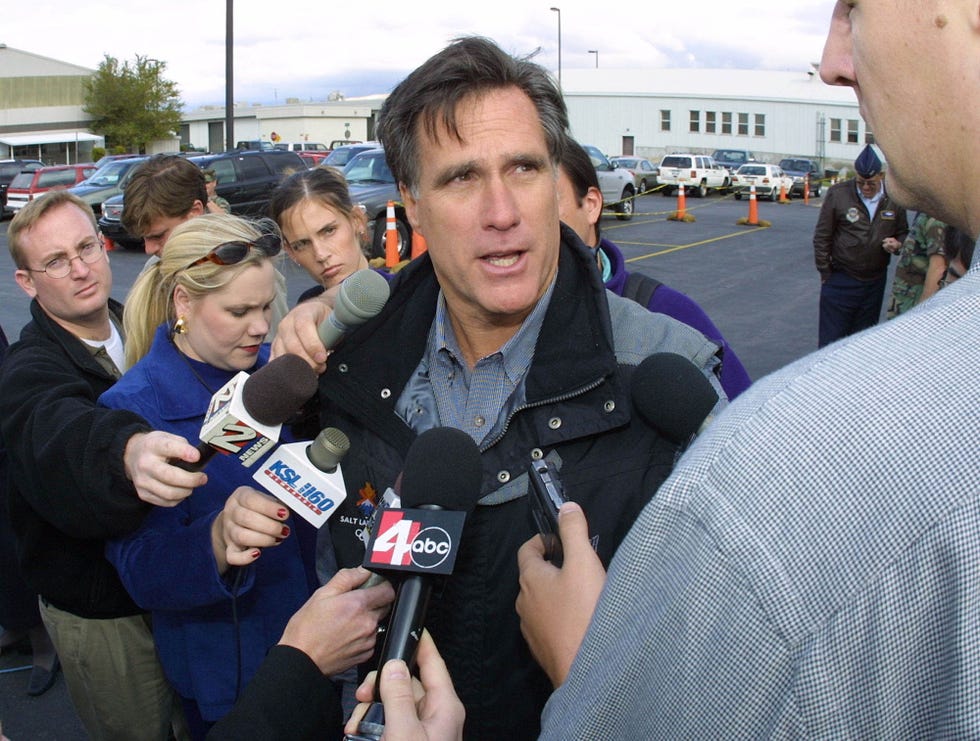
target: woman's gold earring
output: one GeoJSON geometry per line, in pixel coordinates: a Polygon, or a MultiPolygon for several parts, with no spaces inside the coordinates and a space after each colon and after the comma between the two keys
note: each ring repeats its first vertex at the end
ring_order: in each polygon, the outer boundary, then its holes
{"type": "Polygon", "coordinates": [[[187,323],[185,317],[180,316],[176,321],[173,327],[174,334],[179,335],[184,335],[187,331],[187,323]]]}

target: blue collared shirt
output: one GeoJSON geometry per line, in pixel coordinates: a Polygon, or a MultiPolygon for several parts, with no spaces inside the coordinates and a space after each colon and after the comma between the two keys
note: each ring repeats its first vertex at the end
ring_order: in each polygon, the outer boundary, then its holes
{"type": "Polygon", "coordinates": [[[524,379],[532,361],[536,344],[555,284],[554,279],[516,333],[498,350],[478,360],[471,370],[467,365],[450,321],[444,295],[440,292],[435,316],[430,332],[425,353],[398,400],[395,411],[418,433],[437,426],[453,427],[465,431],[479,445],[497,435],[503,429],[510,412],[522,403],[524,398],[524,379]]]}

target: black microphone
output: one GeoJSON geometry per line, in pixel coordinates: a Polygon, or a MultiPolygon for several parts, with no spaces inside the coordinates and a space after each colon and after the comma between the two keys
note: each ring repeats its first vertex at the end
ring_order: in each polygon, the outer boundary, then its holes
{"type": "Polygon", "coordinates": [[[644,420],[671,441],[684,449],[713,421],[710,413],[719,400],[718,394],[703,373],[688,359],[678,354],[665,352],[652,354],[642,361],[633,374],[631,382],[631,396],[634,404],[644,420]]]}
{"type": "MultiPolygon", "coordinates": [[[[449,524],[426,521],[426,512],[446,515],[472,512],[480,495],[482,468],[479,450],[470,436],[458,429],[442,427],[431,429],[419,435],[408,451],[402,476],[401,499],[402,510],[387,509],[389,522],[395,522],[393,528],[383,521],[371,542],[376,552],[392,553],[392,563],[397,562],[400,550],[411,549],[411,564],[434,563],[444,557],[453,557],[463,525],[455,532],[449,524]],[[400,543],[385,533],[398,529],[415,533],[411,542],[400,543]],[[439,539],[448,534],[449,542],[439,539]],[[456,543],[450,542],[456,534],[456,543]]],[[[378,663],[379,674],[375,684],[375,699],[360,723],[356,734],[347,736],[350,741],[378,741],[384,730],[384,716],[380,696],[380,670],[390,659],[402,659],[414,672],[417,647],[423,629],[434,577],[423,566],[400,568],[407,574],[399,585],[378,663]]],[[[364,566],[378,570],[379,559],[373,557],[370,543],[364,566]]]]}
{"type": "Polygon", "coordinates": [[[281,424],[295,414],[316,391],[317,375],[310,365],[297,355],[287,354],[274,359],[250,375],[243,371],[239,373],[213,395],[201,429],[200,442],[197,447],[201,458],[195,463],[171,459],[173,465],[191,471],[201,470],[216,452],[234,455],[246,466],[251,465],[278,441],[281,424]]]}
{"type": "Polygon", "coordinates": [[[378,273],[368,268],[353,273],[342,282],[331,313],[318,327],[318,334],[326,349],[331,349],[337,345],[345,334],[377,315],[382,309],[390,295],[388,281],[378,273]]]}

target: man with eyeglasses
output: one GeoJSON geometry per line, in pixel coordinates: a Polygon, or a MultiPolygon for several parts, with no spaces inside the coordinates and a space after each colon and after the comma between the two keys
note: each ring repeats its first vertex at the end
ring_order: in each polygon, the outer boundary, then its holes
{"type": "Polygon", "coordinates": [[[91,209],[74,195],[62,190],[30,203],[16,215],[7,232],[18,285],[31,297],[31,319],[9,351],[0,372],[0,434],[9,459],[9,507],[24,578],[40,596],[41,615],[59,655],[73,704],[91,737],[103,739],[167,739],[175,709],[174,696],[158,664],[152,638],[143,612],[130,598],[104,553],[105,540],[137,529],[151,505],[173,506],[206,481],[204,473],[185,471],[169,464],[169,459],[191,460],[195,448],[179,436],[152,430],[142,418],[130,412],[96,407],[98,396],[113,385],[125,369],[120,304],[111,299],[112,273],[91,209]]]}
{"type": "Polygon", "coordinates": [[[882,306],[890,257],[899,251],[908,233],[908,224],[905,210],[893,203],[885,191],[883,165],[872,146],[868,144],[855,161],[856,178],[833,185],[824,197],[813,238],[816,266],[821,278],[818,348],[877,324],[882,306]]]}

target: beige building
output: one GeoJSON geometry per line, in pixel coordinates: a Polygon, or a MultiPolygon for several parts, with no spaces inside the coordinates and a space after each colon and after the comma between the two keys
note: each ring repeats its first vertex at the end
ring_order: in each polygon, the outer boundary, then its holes
{"type": "Polygon", "coordinates": [[[50,164],[67,164],[91,161],[93,146],[104,146],[104,138],[88,132],[89,117],[82,109],[84,96],[83,81],[94,74],[94,70],[62,62],[0,44],[0,159],[20,157],[41,160],[50,164]]]}

